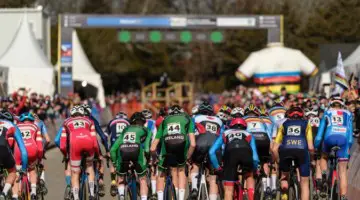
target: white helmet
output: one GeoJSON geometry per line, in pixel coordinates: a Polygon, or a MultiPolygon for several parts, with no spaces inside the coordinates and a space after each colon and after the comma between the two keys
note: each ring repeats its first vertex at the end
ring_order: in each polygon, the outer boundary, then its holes
{"type": "Polygon", "coordinates": [[[223,121],[227,121],[228,119],[228,117],[226,113],[222,112],[218,112],[216,115],[219,119],[223,121]]]}
{"type": "Polygon", "coordinates": [[[199,110],[199,106],[197,105],[193,107],[192,110],[192,115],[196,115],[197,114],[199,110]]]}
{"type": "Polygon", "coordinates": [[[79,106],[77,105],[73,107],[70,111],[70,115],[73,116],[77,114],[81,115],[85,115],[85,110],[83,106],[79,106]]]}
{"type": "Polygon", "coordinates": [[[232,117],[236,116],[234,117],[238,116],[236,115],[244,116],[244,109],[240,107],[234,107],[236,108],[232,109],[231,114],[232,117]]]}

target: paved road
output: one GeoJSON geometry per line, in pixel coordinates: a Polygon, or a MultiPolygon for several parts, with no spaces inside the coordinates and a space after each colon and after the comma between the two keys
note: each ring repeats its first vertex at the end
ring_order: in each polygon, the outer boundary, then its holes
{"type": "MultiPolygon", "coordinates": [[[[47,159],[45,163],[46,169],[46,181],[49,191],[49,192],[46,197],[46,199],[51,200],[58,200],[62,199],[65,187],[64,170],[64,165],[61,161],[62,159],[62,155],[58,149],[51,149],[53,150],[49,150],[46,154],[47,159]]],[[[110,200],[115,199],[110,196],[109,191],[110,179],[109,172],[107,171],[105,172],[106,190],[106,196],[101,200],[110,200]]]]}

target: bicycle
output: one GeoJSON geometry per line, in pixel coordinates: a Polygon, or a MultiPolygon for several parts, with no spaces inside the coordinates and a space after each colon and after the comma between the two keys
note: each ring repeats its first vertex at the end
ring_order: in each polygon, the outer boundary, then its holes
{"type": "Polygon", "coordinates": [[[241,176],[240,180],[235,183],[234,188],[235,186],[234,195],[234,200],[248,200],[247,189],[245,187],[245,180],[244,176],[248,170],[243,169],[241,165],[238,165],[237,172],[238,176],[241,176]]]}
{"type": "Polygon", "coordinates": [[[122,196],[118,195],[118,199],[121,200],[137,200],[138,194],[137,180],[136,176],[135,167],[132,161],[128,161],[130,162],[124,162],[125,165],[123,166],[128,166],[128,169],[126,174],[125,175],[124,179],[125,191],[124,196],[122,196]]]}
{"type": "MultiPolygon", "coordinates": [[[[81,153],[80,172],[81,170],[80,179],[80,187],[79,194],[80,200],[85,200],[89,199],[89,197],[88,193],[90,193],[89,189],[88,178],[88,174],[86,171],[87,166],[87,162],[86,160],[88,156],[88,154],[87,152],[83,152],[81,153]]],[[[98,181],[97,181],[99,173],[98,172],[95,163],[99,160],[95,160],[93,161],[95,173],[94,188],[95,200],[99,200],[100,199],[98,193],[98,181]]]]}
{"type": "MultiPolygon", "coordinates": [[[[271,188],[266,188],[266,191],[264,191],[264,186],[262,180],[262,178],[268,178],[268,177],[265,172],[263,167],[264,163],[260,163],[260,168],[257,175],[256,179],[255,188],[255,192],[256,190],[254,197],[255,200],[264,200],[262,199],[271,200],[272,198],[272,193],[271,188]]],[[[270,170],[269,174],[271,174],[272,168],[272,166],[270,162],[269,164],[270,170]]],[[[271,159],[270,156],[269,158],[265,158],[267,159],[271,159]]]]}
{"type": "Polygon", "coordinates": [[[285,160],[290,161],[289,163],[291,163],[290,166],[290,170],[288,180],[289,185],[288,194],[288,199],[291,200],[300,200],[300,185],[298,179],[296,170],[298,165],[296,163],[295,158],[291,157],[285,157],[285,160]]]}
{"type": "Polygon", "coordinates": [[[175,187],[172,180],[172,176],[170,168],[169,167],[166,171],[165,187],[164,190],[163,199],[166,200],[177,200],[177,197],[175,187]]]}
{"type": "Polygon", "coordinates": [[[338,175],[338,171],[337,166],[338,168],[338,162],[336,154],[341,148],[338,146],[334,146],[333,148],[332,146],[329,156],[330,163],[329,167],[328,184],[329,185],[331,186],[329,191],[330,199],[331,200],[336,200],[340,199],[340,191],[338,183],[339,178],[338,175]]]}
{"type": "Polygon", "coordinates": [[[21,187],[20,194],[21,194],[19,199],[24,200],[29,200],[31,199],[30,190],[30,184],[27,176],[27,172],[24,172],[20,171],[19,178],[18,177],[17,183],[20,183],[21,187]]]}
{"type": "Polygon", "coordinates": [[[197,200],[201,200],[205,199],[207,200],[209,199],[208,186],[206,179],[206,167],[208,163],[207,161],[207,157],[205,157],[204,161],[200,164],[198,176],[197,174],[197,188],[199,188],[197,200]]]}
{"type": "Polygon", "coordinates": [[[38,185],[37,190],[37,196],[39,200],[44,200],[44,196],[48,193],[48,191],[45,185],[45,183],[41,178],[41,174],[44,169],[44,166],[41,164],[37,164],[36,167],[36,171],[38,176],[37,177],[37,181],[38,185]]]}

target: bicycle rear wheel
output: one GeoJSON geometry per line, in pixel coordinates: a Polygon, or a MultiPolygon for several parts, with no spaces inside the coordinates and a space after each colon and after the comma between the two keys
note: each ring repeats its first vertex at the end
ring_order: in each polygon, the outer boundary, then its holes
{"type": "Polygon", "coordinates": [[[80,199],[81,200],[88,200],[89,198],[89,188],[87,182],[83,182],[80,187],[79,195],[80,199]]]}
{"type": "Polygon", "coordinates": [[[289,187],[288,194],[288,199],[291,200],[300,200],[299,193],[299,189],[297,185],[297,184],[292,185],[294,186],[289,187]]]}
{"type": "Polygon", "coordinates": [[[261,180],[258,180],[255,186],[255,192],[256,190],[254,197],[255,200],[263,200],[264,198],[264,194],[263,185],[261,180]]]}
{"type": "Polygon", "coordinates": [[[339,188],[338,189],[338,184],[337,180],[335,180],[333,186],[331,187],[330,200],[336,200],[340,199],[339,188]]]}

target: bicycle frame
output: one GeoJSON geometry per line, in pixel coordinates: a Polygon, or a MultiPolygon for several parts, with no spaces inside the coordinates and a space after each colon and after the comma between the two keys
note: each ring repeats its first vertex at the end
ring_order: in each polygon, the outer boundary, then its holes
{"type": "Polygon", "coordinates": [[[199,189],[198,194],[198,198],[196,199],[200,200],[201,199],[202,189],[204,186],[206,196],[206,200],[210,199],[209,198],[209,195],[207,186],[206,177],[206,172],[205,163],[207,163],[207,161],[205,158],[204,162],[202,162],[200,166],[199,171],[197,178],[197,185],[199,189]]]}
{"type": "Polygon", "coordinates": [[[299,185],[297,175],[296,168],[298,167],[296,167],[294,159],[291,159],[291,163],[289,177],[290,182],[289,183],[290,188],[291,186],[294,187],[295,191],[295,200],[299,200],[300,199],[299,194],[299,185]]]}
{"type": "Polygon", "coordinates": [[[172,197],[168,197],[168,192],[169,186],[172,191],[173,195],[174,198],[171,200],[177,200],[176,192],[172,181],[172,176],[170,171],[168,168],[167,173],[166,179],[165,181],[164,196],[164,200],[172,199],[170,198],[172,197]]]}
{"type": "Polygon", "coordinates": [[[22,180],[20,181],[21,189],[21,195],[23,196],[23,200],[30,200],[30,187],[28,178],[27,174],[25,174],[18,180],[22,180]]]}
{"type": "Polygon", "coordinates": [[[133,173],[127,173],[125,180],[126,180],[126,184],[125,185],[130,189],[131,195],[131,200],[137,200],[137,186],[136,177],[134,173],[136,173],[132,170],[130,171],[133,173]]]}
{"type": "Polygon", "coordinates": [[[339,180],[337,169],[338,163],[337,154],[336,154],[339,149],[341,148],[336,146],[332,148],[329,157],[330,163],[328,179],[329,183],[330,186],[331,184],[330,193],[330,199],[331,199],[335,198],[333,196],[334,193],[332,192],[338,188],[334,188],[335,186],[335,182],[339,180]]]}

